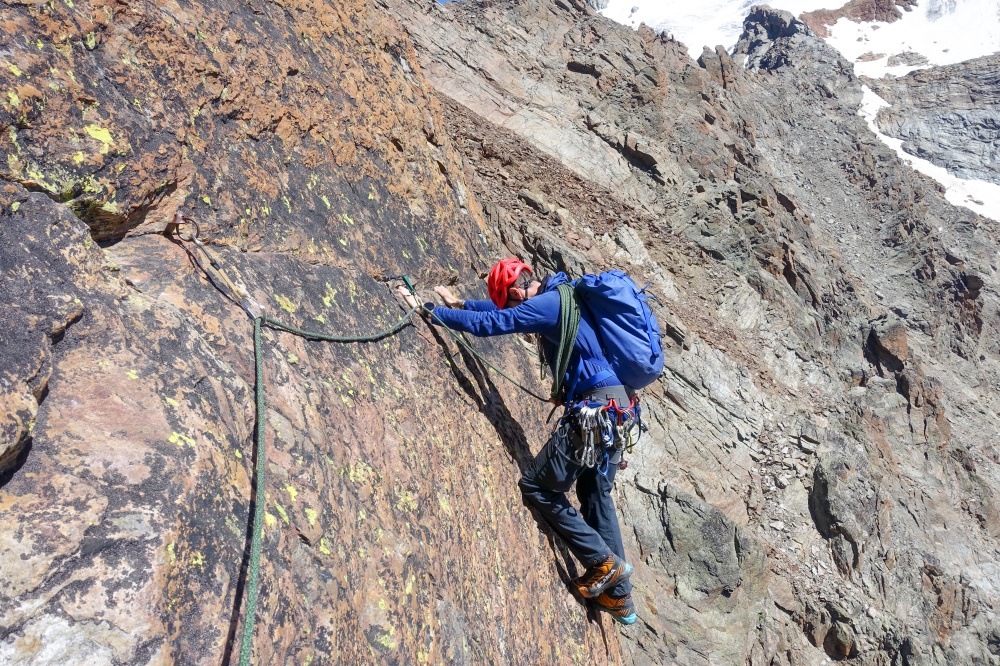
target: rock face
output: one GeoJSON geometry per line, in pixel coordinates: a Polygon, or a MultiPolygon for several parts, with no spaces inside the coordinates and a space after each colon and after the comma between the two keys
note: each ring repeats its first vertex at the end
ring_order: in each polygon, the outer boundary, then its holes
{"type": "Polygon", "coordinates": [[[902,140],[904,151],[943,167],[956,176],[1000,184],[1000,55],[992,55],[957,64],[917,71],[900,78],[887,78],[868,82],[871,88],[891,105],[879,111],[875,121],[883,133],[902,140]]]}
{"type": "MultiPolygon", "coordinates": [[[[648,427],[615,488],[641,622],[621,631],[567,592],[577,567],[560,542],[519,503],[515,480],[546,435],[545,412],[423,321],[377,343],[344,347],[265,332],[266,452],[265,538],[255,663],[446,663],[819,664],[832,657],[867,664],[997,664],[1000,619],[1000,456],[997,232],[971,212],[949,206],[932,183],[900,163],[855,114],[862,92],[850,66],[788,14],[754,9],[734,61],[723,49],[690,61],[683,45],[645,29],[635,32],[595,15],[581,0],[433,4],[413,1],[106,5],[96,2],[8,5],[1,28],[13,44],[0,71],[1,101],[0,268],[3,272],[0,518],[0,662],[17,664],[226,663],[239,647],[254,430],[252,322],[204,278],[182,241],[159,234],[179,206],[199,220],[209,247],[275,317],[306,328],[356,334],[385,327],[401,313],[388,286],[399,273],[481,297],[481,276],[495,258],[514,252],[545,270],[593,271],[616,265],[651,283],[668,347],[665,372],[642,398],[648,427]]],[[[532,346],[498,338],[473,343],[525,384],[537,373],[532,346]]]]}
{"type": "Polygon", "coordinates": [[[630,663],[816,663],[851,657],[865,663],[992,663],[990,629],[997,612],[996,555],[978,559],[975,551],[996,553],[996,450],[984,441],[996,425],[991,390],[997,379],[997,337],[983,322],[996,316],[997,302],[983,285],[995,277],[996,234],[972,214],[944,203],[935,185],[905,167],[865,129],[857,113],[862,90],[849,65],[788,13],[755,8],[735,56],[707,50],[695,64],[684,56],[683,47],[651,32],[622,30],[569,3],[503,3],[426,8],[403,0],[386,4],[407,24],[429,82],[443,97],[449,132],[464,157],[466,177],[507,249],[548,267],[590,271],[623,263],[669,296],[659,313],[673,342],[661,383],[645,392],[651,432],[620,479],[619,504],[637,569],[635,594],[642,622],[621,635],[630,663]],[[711,506],[763,549],[767,565],[759,569],[752,552],[720,547],[721,521],[699,503],[711,506]],[[947,603],[923,572],[947,559],[947,603]],[[546,211],[567,209],[580,231],[546,211]],[[675,516],[679,499],[701,508],[675,516]],[[673,529],[677,521],[702,525],[699,530],[673,529]],[[711,579],[700,584],[687,563],[711,579]],[[708,566],[702,551],[718,554],[708,566]],[[748,70],[733,64],[745,55],[748,70]]]}
{"type": "MultiPolygon", "coordinates": [[[[0,482],[0,664],[219,664],[239,650],[254,428],[252,326],[245,314],[211,285],[192,261],[192,245],[159,234],[178,206],[201,222],[202,238],[273,316],[306,328],[358,334],[383,328],[401,315],[385,277],[409,272],[420,285],[460,276],[470,283],[487,264],[486,221],[467,191],[441,117],[403,30],[368,3],[84,2],[5,5],[0,115],[0,271],[3,287],[0,384],[4,470],[0,482]]],[[[494,381],[422,326],[377,343],[349,346],[311,343],[285,333],[265,333],[267,485],[261,595],[253,663],[550,663],[581,658],[619,660],[615,643],[609,652],[559,578],[563,557],[516,500],[516,479],[546,414],[494,381]]],[[[526,351],[512,370],[527,382],[534,373],[526,351]]],[[[496,359],[500,346],[481,346],[496,359]]]]}
{"type": "MultiPolygon", "coordinates": [[[[846,18],[855,22],[880,22],[891,23],[903,17],[900,8],[906,11],[911,11],[913,7],[917,5],[917,0],[851,0],[841,7],[833,9],[822,9],[803,13],[800,18],[819,35],[823,37],[828,35],[828,27],[834,24],[841,18],[846,18]]],[[[933,3],[937,0],[929,0],[933,3]]]]}
{"type": "Polygon", "coordinates": [[[804,49],[816,49],[815,35],[806,23],[794,17],[790,12],[772,9],[765,6],[754,6],[748,16],[744,32],[735,50],[735,54],[747,56],[746,67],[753,69],[775,70],[792,62],[790,55],[804,49]]]}

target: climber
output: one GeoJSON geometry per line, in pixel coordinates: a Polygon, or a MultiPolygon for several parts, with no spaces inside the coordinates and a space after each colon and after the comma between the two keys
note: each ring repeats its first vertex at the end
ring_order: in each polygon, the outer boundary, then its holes
{"type": "MultiPolygon", "coordinates": [[[[585,446],[578,423],[573,423],[573,411],[567,411],[558,428],[524,472],[519,484],[524,500],[539,511],[565,542],[587,571],[572,581],[581,594],[622,624],[633,624],[637,618],[631,596],[631,565],[626,563],[617,516],[610,493],[622,454],[611,447],[603,451],[602,464],[585,464],[580,455],[585,446]],[[565,494],[576,480],[580,513],[571,505],[565,494]]],[[[459,300],[444,286],[434,287],[446,307],[424,306],[424,316],[435,323],[480,337],[514,333],[540,334],[543,356],[556,373],[556,358],[561,337],[559,285],[569,283],[565,273],[557,273],[541,281],[533,279],[532,269],[514,257],[497,262],[486,279],[490,301],[459,300]]],[[[622,385],[603,354],[590,313],[581,308],[578,332],[564,377],[566,405],[575,405],[586,399],[589,406],[630,403],[632,391],[622,385]]],[[[402,286],[398,290],[410,307],[416,307],[416,298],[402,286]]]]}

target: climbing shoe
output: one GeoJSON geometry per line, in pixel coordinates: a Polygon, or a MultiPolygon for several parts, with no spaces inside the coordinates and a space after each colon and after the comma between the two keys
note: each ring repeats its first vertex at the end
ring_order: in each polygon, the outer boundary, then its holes
{"type": "Polygon", "coordinates": [[[592,601],[597,609],[610,614],[615,621],[625,625],[630,625],[636,622],[637,618],[631,596],[631,594],[626,594],[624,597],[618,598],[611,597],[608,593],[602,593],[592,601]]]}
{"type": "Polygon", "coordinates": [[[584,574],[573,581],[582,596],[586,598],[597,598],[604,590],[628,579],[632,572],[632,567],[616,555],[612,554],[603,562],[589,567],[584,574]]]}

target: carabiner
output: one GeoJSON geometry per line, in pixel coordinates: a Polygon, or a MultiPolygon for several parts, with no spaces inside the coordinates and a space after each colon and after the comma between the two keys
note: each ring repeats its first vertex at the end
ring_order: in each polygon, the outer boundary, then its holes
{"type": "Polygon", "coordinates": [[[598,473],[606,477],[609,470],[609,463],[610,457],[606,449],[603,453],[603,458],[601,464],[597,468],[598,473]]]}
{"type": "Polygon", "coordinates": [[[606,414],[602,414],[599,422],[600,426],[602,443],[605,445],[612,443],[614,439],[614,427],[610,419],[606,414]]]}
{"type": "MultiPolygon", "coordinates": [[[[230,278],[225,272],[223,262],[217,258],[205,245],[200,239],[200,226],[194,218],[183,215],[177,210],[171,223],[167,225],[164,233],[168,235],[176,232],[180,239],[189,242],[193,242],[215,272],[216,276],[229,292],[229,297],[237,303],[251,318],[256,319],[266,316],[266,308],[252,297],[246,287],[239,278],[230,278]],[[193,226],[193,233],[189,233],[187,237],[179,232],[179,227],[186,224],[193,226]]],[[[210,280],[216,280],[196,257],[195,261],[210,280]]]]}

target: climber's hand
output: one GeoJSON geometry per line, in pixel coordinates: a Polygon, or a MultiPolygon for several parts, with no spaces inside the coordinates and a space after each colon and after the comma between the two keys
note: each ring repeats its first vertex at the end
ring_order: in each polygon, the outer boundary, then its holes
{"type": "Polygon", "coordinates": [[[441,298],[445,306],[449,308],[460,309],[464,309],[465,302],[461,299],[456,298],[448,288],[444,286],[436,286],[434,290],[441,298]]]}
{"type": "Polygon", "coordinates": [[[398,286],[397,291],[398,295],[402,297],[403,300],[407,307],[412,308],[417,306],[418,304],[416,297],[404,286],[398,286]]]}

